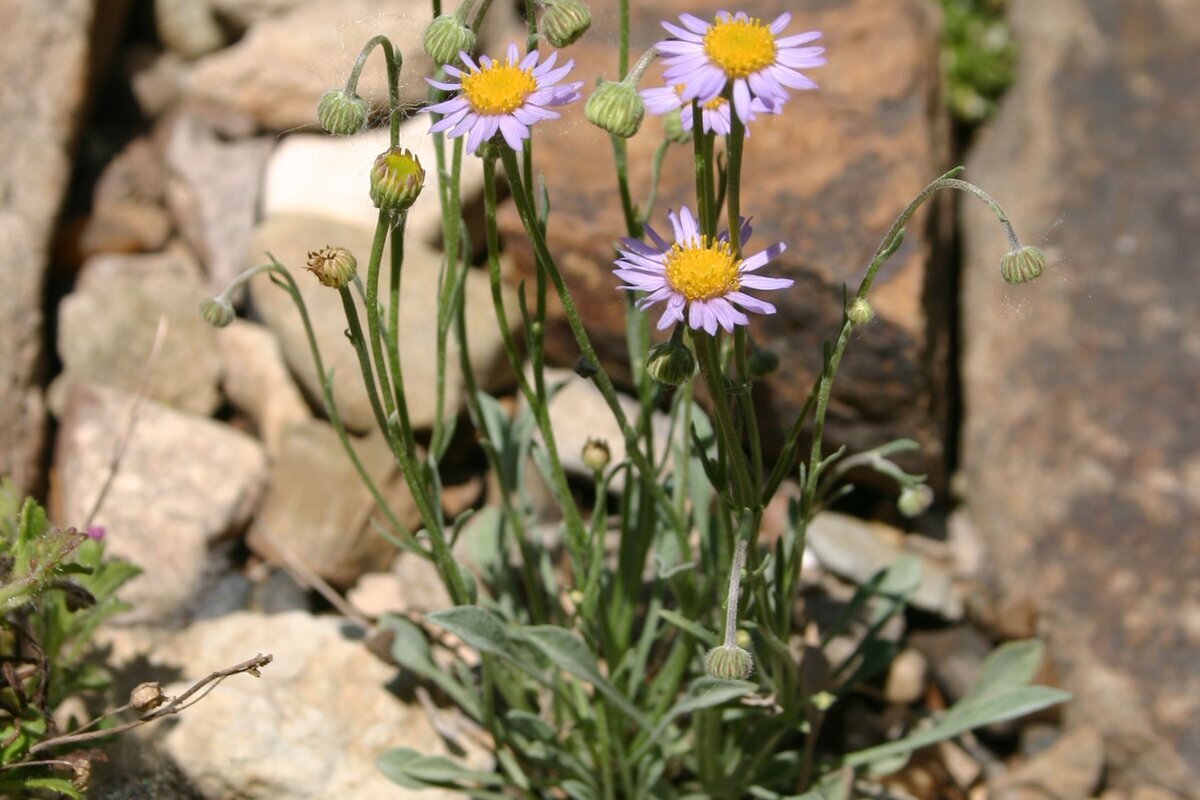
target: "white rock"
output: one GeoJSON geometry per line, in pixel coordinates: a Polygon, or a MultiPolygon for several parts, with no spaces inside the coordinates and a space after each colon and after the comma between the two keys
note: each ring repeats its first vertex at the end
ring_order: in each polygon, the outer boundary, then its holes
{"type": "MultiPolygon", "coordinates": [[[[334,618],[317,618],[298,612],[270,616],[241,612],[187,628],[150,656],[155,663],[182,670],[186,681],[167,686],[168,694],[178,694],[193,680],[261,653],[275,657],[257,679],[244,674],[232,677],[175,719],[172,729],[156,731],[165,750],[208,800],[252,800],[353,798],[357,800],[439,800],[456,796],[448,792],[407,790],[388,781],[375,767],[375,759],[388,748],[409,747],[432,754],[448,755],[446,747],[420,708],[403,704],[384,688],[397,673],[343,633],[343,623],[334,618]]],[[[474,753],[474,766],[487,769],[486,756],[474,753]]]]}
{"type": "Polygon", "coordinates": [[[291,426],[312,419],[312,413],[287,369],[278,341],[268,328],[237,318],[231,325],[217,331],[217,340],[223,364],[222,389],[232,404],[253,420],[269,454],[278,456],[285,431],[291,426]]]}
{"type": "MultiPolygon", "coordinates": [[[[145,572],[122,589],[122,598],[134,605],[125,621],[165,621],[184,610],[204,578],[208,545],[245,525],[259,503],[266,475],[266,455],[256,440],[220,423],[175,411],[152,401],[143,402],[117,472],[93,522],[104,527],[108,553],[141,565],[145,572]]],[[[116,390],[76,384],[68,400],[53,460],[56,478],[52,500],[52,516],[60,525],[84,525],[105,481],[116,443],[126,432],[133,396],[116,390]]]]}

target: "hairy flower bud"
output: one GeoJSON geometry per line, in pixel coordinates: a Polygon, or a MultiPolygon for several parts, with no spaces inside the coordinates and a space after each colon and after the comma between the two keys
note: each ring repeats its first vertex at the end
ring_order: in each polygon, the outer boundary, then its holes
{"type": "Polygon", "coordinates": [[[557,48],[566,47],[578,40],[591,26],[591,14],[589,8],[579,0],[546,0],[545,5],[546,10],[541,22],[541,31],[549,42],[557,48]]]}
{"type": "Polygon", "coordinates": [[[916,517],[923,513],[932,505],[934,498],[933,491],[925,484],[912,485],[903,488],[897,502],[897,506],[901,513],[907,517],[916,517]]]}
{"type": "Polygon", "coordinates": [[[365,101],[355,94],[347,95],[343,89],[329,91],[323,94],[318,104],[317,114],[320,125],[326,132],[336,135],[349,135],[361,131],[365,126],[367,115],[367,106],[365,101]]]}
{"type": "Polygon", "coordinates": [[[458,14],[444,14],[434,19],[427,27],[423,36],[423,46],[426,53],[439,65],[452,64],[458,60],[460,52],[472,53],[476,43],[476,33],[459,18],[458,14]]]}
{"type": "Polygon", "coordinates": [[[847,308],[847,316],[851,323],[856,326],[865,325],[873,320],[875,313],[873,308],[865,298],[857,298],[851,302],[847,308]]]}
{"type": "Polygon", "coordinates": [[[372,168],[370,180],[370,196],[375,206],[381,210],[400,211],[408,209],[415,201],[423,188],[425,173],[417,157],[405,148],[394,147],[377,157],[372,168]]]}
{"type": "Polygon", "coordinates": [[[585,106],[585,116],[591,123],[616,136],[627,139],[639,131],[645,112],[644,101],[634,86],[622,82],[602,82],[590,96],[585,106]]]}
{"type": "Polygon", "coordinates": [[[1040,276],[1044,271],[1046,264],[1045,254],[1041,249],[1033,246],[1024,246],[1019,249],[1011,251],[1004,255],[1001,260],[1001,273],[1005,281],[1014,284],[1029,282],[1040,276]]]}
{"type": "Polygon", "coordinates": [[[710,677],[723,680],[746,680],[753,673],[753,658],[750,653],[740,647],[718,646],[709,650],[704,659],[705,673],[710,677]]]}
{"type": "Polygon", "coordinates": [[[665,136],[670,141],[679,144],[687,144],[692,142],[693,136],[692,132],[683,128],[680,109],[675,109],[662,116],[662,120],[665,136]]]}
{"type": "Polygon", "coordinates": [[[611,454],[607,441],[598,438],[588,437],[581,451],[581,459],[584,465],[595,473],[602,472],[610,462],[611,454]]]}
{"type": "Polygon", "coordinates": [[[646,367],[648,373],[656,382],[669,386],[679,386],[691,378],[695,370],[695,359],[692,353],[682,342],[673,340],[654,346],[648,353],[646,367]]]}
{"type": "Polygon", "coordinates": [[[200,315],[208,324],[221,329],[231,324],[235,317],[233,305],[222,296],[214,298],[206,298],[199,306],[200,315]]]}
{"type": "Polygon", "coordinates": [[[357,263],[355,258],[350,251],[344,248],[327,246],[321,250],[309,252],[308,256],[307,269],[312,272],[323,285],[333,288],[342,288],[346,286],[352,281],[356,274],[357,263]]]}

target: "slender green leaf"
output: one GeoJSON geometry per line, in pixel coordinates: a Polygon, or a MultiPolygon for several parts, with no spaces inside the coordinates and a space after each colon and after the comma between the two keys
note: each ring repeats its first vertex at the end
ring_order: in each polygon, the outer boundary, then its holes
{"type": "Polygon", "coordinates": [[[511,658],[511,645],[503,621],[493,613],[476,606],[458,606],[445,610],[427,614],[425,618],[459,637],[469,646],[482,653],[487,653],[511,658]]]}
{"type": "Polygon", "coordinates": [[[486,785],[503,785],[503,777],[495,773],[470,770],[445,757],[424,755],[409,748],[399,748],[383,753],[376,762],[378,769],[393,782],[408,788],[450,787],[464,791],[470,789],[462,782],[486,785]]]}
{"type": "Polygon", "coordinates": [[[1023,640],[1005,643],[990,653],[981,666],[980,675],[975,684],[959,701],[959,705],[965,704],[996,690],[1029,684],[1035,675],[1043,657],[1044,647],[1043,643],[1037,640],[1023,640]]]}

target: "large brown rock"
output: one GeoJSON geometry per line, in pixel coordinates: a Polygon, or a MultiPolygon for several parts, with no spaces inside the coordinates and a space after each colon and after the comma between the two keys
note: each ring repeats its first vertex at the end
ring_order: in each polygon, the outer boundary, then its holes
{"type": "Polygon", "coordinates": [[[0,137],[0,263],[0,415],[0,475],[10,475],[22,490],[37,484],[44,439],[45,412],[40,386],[43,349],[43,292],[49,242],[71,172],[72,152],[87,94],[91,28],[95,3],[84,0],[62,0],[50,14],[40,0],[0,0],[0,17],[4,22],[0,43],[0,137]]]}
{"type": "Polygon", "coordinates": [[[1145,780],[1200,798],[1200,581],[1200,540],[1195,536],[1200,508],[1200,431],[1195,412],[1200,376],[1200,293],[1193,288],[1200,261],[1200,201],[1196,193],[1200,115],[1190,74],[1200,52],[1200,20],[1193,5],[1156,0],[1135,4],[1016,1],[1012,13],[1022,49],[1018,83],[977,150],[967,172],[1001,200],[1026,234],[1048,230],[1049,274],[1030,286],[1008,287],[999,280],[997,258],[1006,248],[1003,235],[984,207],[972,202],[965,207],[965,432],[963,447],[969,515],[993,551],[995,580],[1008,595],[1027,593],[1047,609],[1046,631],[1074,702],[1067,707],[1070,718],[1098,726],[1104,735],[1112,778],[1122,786],[1145,780]]]}
{"type": "MultiPolygon", "coordinates": [[[[744,155],[742,212],[756,223],[750,252],[782,240],[789,248],[770,271],[796,279],[794,288],[771,295],[780,313],[753,323],[756,340],[778,352],[783,366],[764,391],[765,437],[770,443],[799,410],[820,367],[822,340],[838,335],[843,282],[855,289],[881,237],[916,192],[943,170],[948,154],[938,90],[938,17],[931,4],[922,0],[857,0],[796,12],[788,31],[822,30],[830,64],[810,72],[821,90],[794,94],[781,116],[755,122],[744,155]]],[[[855,338],[843,362],[828,424],[830,442],[860,450],[903,435],[919,438],[930,470],[936,470],[941,448],[933,390],[942,379],[932,365],[945,328],[943,319],[927,314],[925,296],[940,296],[930,264],[930,214],[922,212],[910,222],[905,248],[882,271],[871,295],[879,319],[855,338]]],[[[565,110],[563,121],[539,125],[535,158],[546,179],[551,200],[550,245],[603,359],[618,374],[625,371],[623,305],[611,272],[614,241],[625,233],[607,135],[584,121],[581,104],[565,110]]],[[[598,75],[616,78],[615,17],[602,16],[583,40],[565,52],[577,61],[575,77],[591,84],[598,75]]],[[[691,147],[671,146],[664,163],[659,199],[650,224],[667,230],[666,208],[695,207],[691,147]]],[[[638,54],[666,35],[658,23],[685,10],[703,16],[719,7],[671,3],[635,6],[631,51],[638,54]]],[[[630,180],[635,201],[641,203],[649,187],[651,158],[661,139],[661,123],[649,117],[629,145],[630,180]]],[[[553,361],[570,366],[579,353],[564,325],[546,337],[553,361]]],[[[503,218],[507,242],[531,271],[531,252],[514,212],[503,218]]],[[[761,18],[773,19],[780,7],[757,0],[741,7],[761,18]]],[[[657,85],[662,71],[652,66],[642,86],[657,85]]]]}

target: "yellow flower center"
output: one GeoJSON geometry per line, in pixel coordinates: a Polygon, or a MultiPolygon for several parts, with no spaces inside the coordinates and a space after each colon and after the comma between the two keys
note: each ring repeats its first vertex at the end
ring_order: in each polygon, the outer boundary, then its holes
{"type": "Polygon", "coordinates": [[[728,101],[723,97],[718,96],[707,102],[700,105],[703,110],[713,111],[717,110],[728,101]]]}
{"type": "Polygon", "coordinates": [[[490,66],[462,78],[463,93],[475,113],[486,116],[508,114],[519,108],[530,94],[537,90],[537,84],[532,75],[532,70],[522,70],[516,65],[493,62],[490,66]]]}
{"type": "Polygon", "coordinates": [[[756,18],[741,20],[731,18],[723,20],[717,20],[704,36],[704,52],[732,79],[744,78],[774,63],[776,52],[775,41],[768,27],[756,18]]]}
{"type": "Polygon", "coordinates": [[[665,274],[670,287],[690,301],[713,299],[737,290],[740,286],[738,269],[740,261],[736,260],[728,241],[715,241],[703,236],[685,245],[674,244],[665,255],[665,274]]]}

